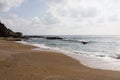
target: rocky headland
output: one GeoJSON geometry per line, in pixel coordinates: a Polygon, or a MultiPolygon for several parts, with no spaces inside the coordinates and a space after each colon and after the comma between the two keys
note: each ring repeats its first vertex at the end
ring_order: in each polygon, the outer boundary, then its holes
{"type": "Polygon", "coordinates": [[[0,20],[0,37],[2,37],[6,39],[14,40],[19,41],[23,38],[23,34],[20,32],[15,32],[12,30],[6,27],[5,24],[3,24],[0,20]]]}

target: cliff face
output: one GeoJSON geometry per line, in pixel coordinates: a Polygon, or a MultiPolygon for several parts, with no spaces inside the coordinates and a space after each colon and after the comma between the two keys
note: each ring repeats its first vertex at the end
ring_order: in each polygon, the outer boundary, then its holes
{"type": "Polygon", "coordinates": [[[3,37],[7,37],[7,29],[4,24],[3,25],[0,21],[0,36],[3,37]]]}
{"type": "Polygon", "coordinates": [[[15,32],[10,29],[7,28],[4,24],[0,22],[0,37],[11,37],[18,38],[22,37],[22,33],[20,32],[15,32]]]}

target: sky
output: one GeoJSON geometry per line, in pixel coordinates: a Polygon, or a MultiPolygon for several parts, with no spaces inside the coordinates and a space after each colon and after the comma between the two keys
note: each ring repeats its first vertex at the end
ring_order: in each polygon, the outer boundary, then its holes
{"type": "Polygon", "coordinates": [[[21,32],[26,35],[31,35],[29,34],[36,35],[120,35],[120,0],[0,0],[0,19],[6,26],[14,31],[21,32]]]}

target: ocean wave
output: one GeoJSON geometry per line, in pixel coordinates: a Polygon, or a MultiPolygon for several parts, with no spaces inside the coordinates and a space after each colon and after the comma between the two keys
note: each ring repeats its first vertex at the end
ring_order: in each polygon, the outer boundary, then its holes
{"type": "Polygon", "coordinates": [[[58,37],[34,37],[30,38],[30,40],[33,39],[33,40],[36,39],[41,39],[52,40],[56,40],[63,41],[76,43],[87,44],[100,43],[109,43],[107,44],[112,43],[120,44],[120,42],[118,41],[114,41],[102,40],[103,41],[99,40],[95,40],[83,39],[78,39],[80,38],[76,39],[72,38],[62,37],[56,36],[58,37]]]}
{"type": "MultiPolygon", "coordinates": [[[[86,65],[91,67],[94,68],[105,69],[114,70],[116,70],[112,68],[116,67],[117,69],[119,65],[120,67],[119,61],[120,63],[120,55],[119,53],[120,41],[113,38],[107,39],[109,38],[79,38],[81,37],[75,38],[65,37],[61,39],[56,38],[56,39],[37,38],[36,40],[36,38],[32,40],[28,41],[28,43],[30,43],[35,44],[33,45],[41,48],[37,48],[33,50],[35,50],[44,49],[61,52],[62,50],[63,54],[65,52],[69,53],[66,55],[70,55],[72,54],[71,58],[72,57],[76,56],[75,57],[75,59],[79,60],[81,62],[86,65]],[[87,43],[85,46],[83,43],[83,42],[87,43]],[[84,59],[82,58],[85,57],[84,59]],[[82,59],[84,60],[81,60],[82,59]]],[[[120,71],[120,68],[119,69],[120,71]]]]}
{"type": "Polygon", "coordinates": [[[46,46],[48,45],[38,43],[34,43],[21,41],[19,43],[27,44],[36,46],[39,48],[35,48],[32,50],[41,50],[41,49],[56,51],[64,53],[69,56],[70,54],[71,56],[72,57],[76,59],[82,63],[83,64],[89,67],[101,69],[116,70],[120,70],[118,67],[119,66],[120,66],[119,64],[120,60],[120,55],[118,54],[113,54],[115,55],[109,54],[104,53],[106,52],[93,52],[81,51],[80,49],[80,51],[72,49],[72,48],[68,50],[63,48],[57,47],[59,46],[54,47],[46,46]],[[113,69],[113,66],[117,68],[113,69]]]}
{"type": "Polygon", "coordinates": [[[78,43],[87,44],[92,43],[92,41],[79,40],[71,39],[62,39],[62,41],[65,41],[78,43]]]}
{"type": "Polygon", "coordinates": [[[78,55],[82,55],[90,57],[95,59],[99,59],[109,61],[116,61],[120,60],[120,54],[113,54],[115,55],[111,54],[107,54],[104,52],[93,52],[81,51],[73,50],[70,52],[77,54],[78,55]]]}

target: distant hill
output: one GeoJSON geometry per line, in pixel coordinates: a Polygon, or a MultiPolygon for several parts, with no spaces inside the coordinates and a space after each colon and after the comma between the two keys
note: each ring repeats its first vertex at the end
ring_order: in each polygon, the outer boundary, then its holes
{"type": "Polygon", "coordinates": [[[20,38],[24,35],[20,32],[15,32],[8,28],[0,21],[0,37],[11,37],[16,38],[20,38]]]}

